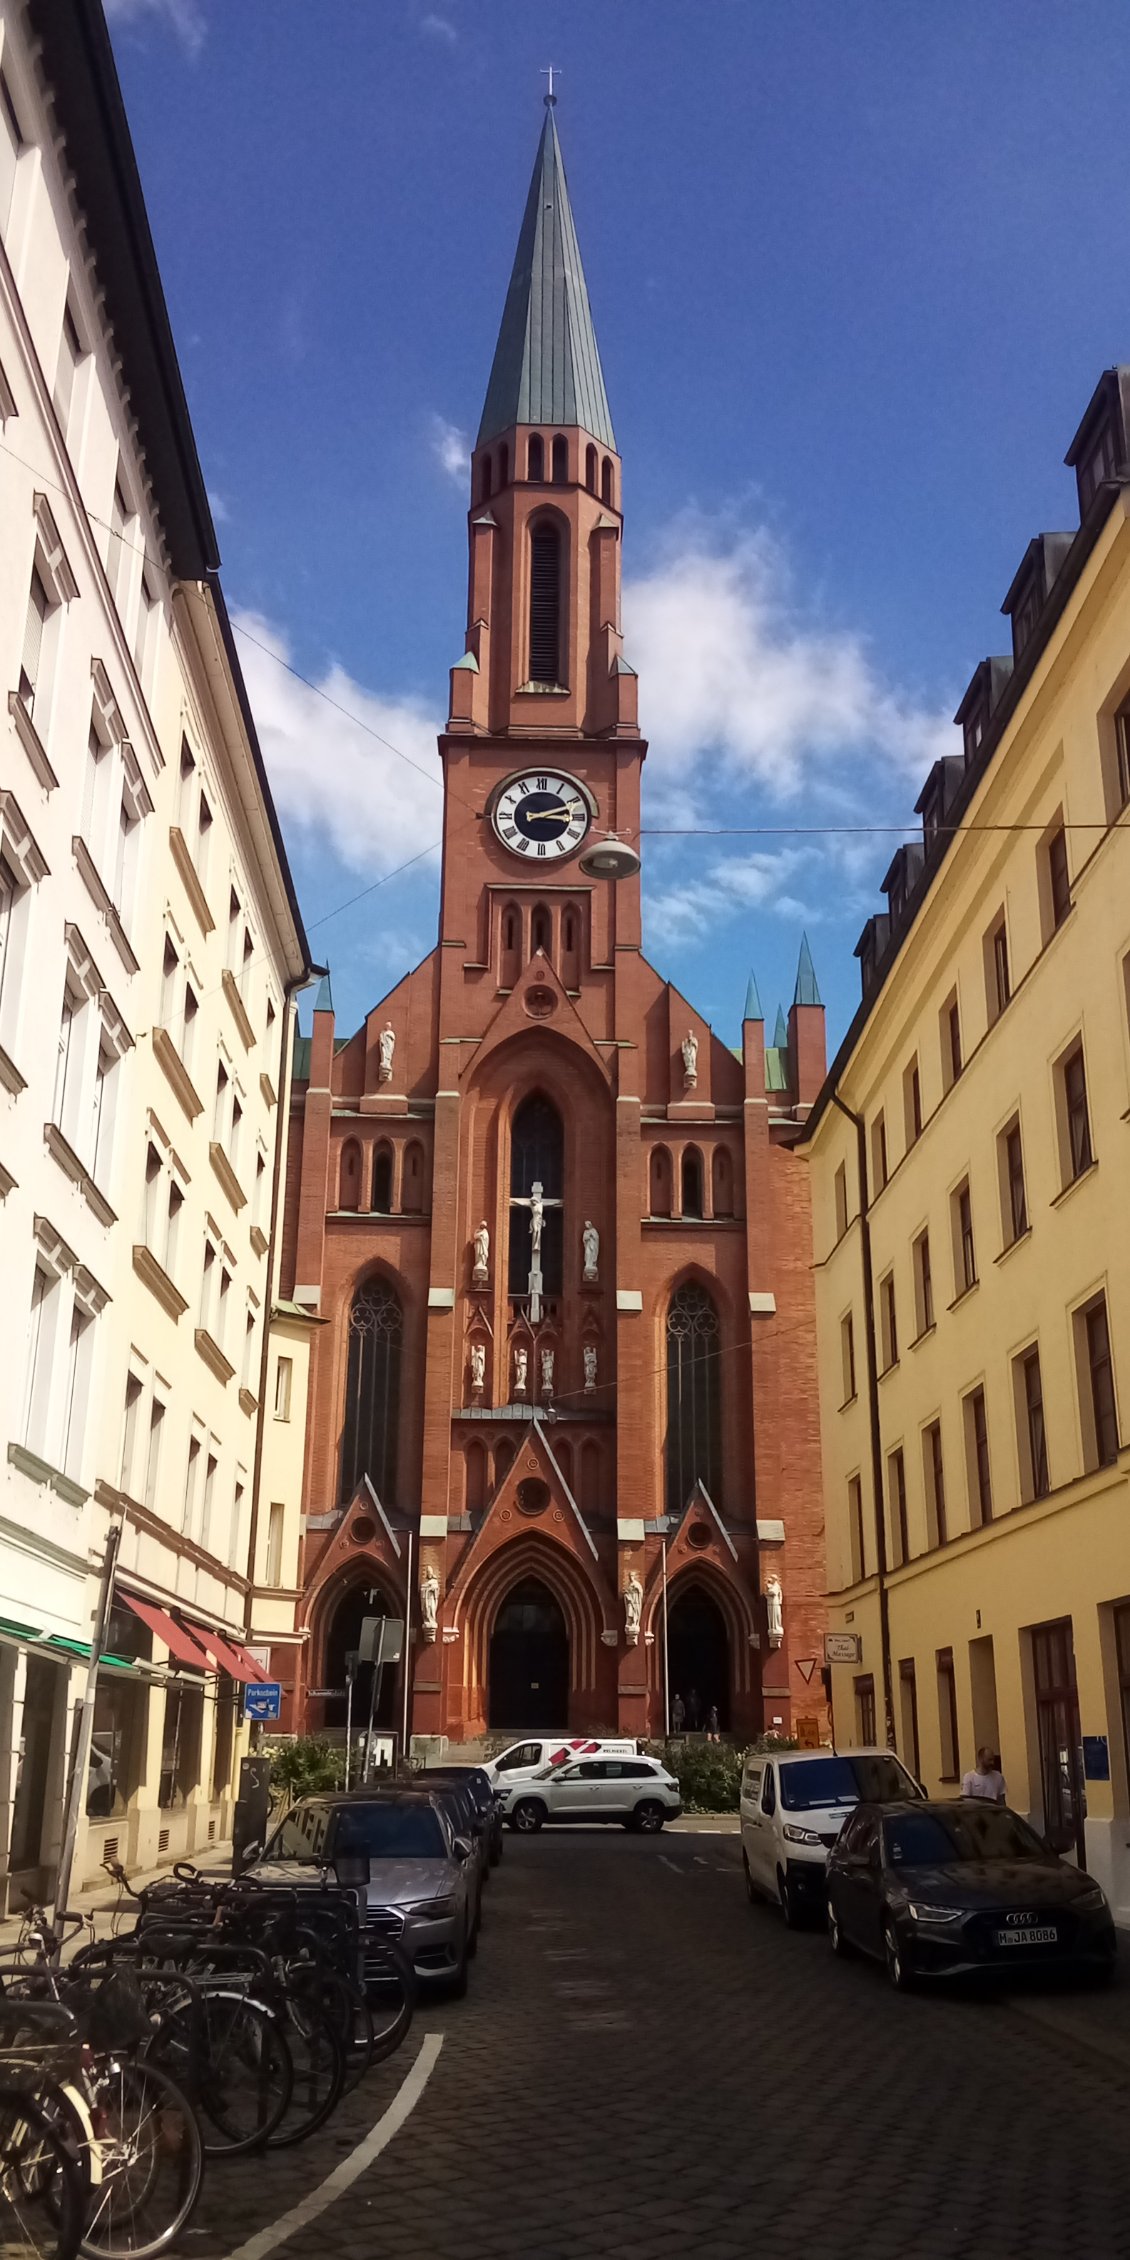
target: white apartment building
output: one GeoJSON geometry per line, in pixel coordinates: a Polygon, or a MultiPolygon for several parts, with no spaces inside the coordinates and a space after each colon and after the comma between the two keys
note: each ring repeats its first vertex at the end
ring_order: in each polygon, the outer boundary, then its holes
{"type": "Polygon", "coordinates": [[[261,1406],[293,995],[308,975],[307,947],[217,577],[218,556],[100,0],[0,0],[0,1282],[0,1906],[21,1878],[47,1890],[58,1850],[70,1707],[86,1675],[100,1565],[111,1523],[123,1525],[115,1608],[100,1674],[85,1834],[75,1875],[92,1875],[110,1844],[131,1866],[179,1856],[227,1832],[241,1737],[241,1680],[252,1674],[254,1545],[266,1549],[270,1521],[252,1513],[263,1427],[261,1406]]]}

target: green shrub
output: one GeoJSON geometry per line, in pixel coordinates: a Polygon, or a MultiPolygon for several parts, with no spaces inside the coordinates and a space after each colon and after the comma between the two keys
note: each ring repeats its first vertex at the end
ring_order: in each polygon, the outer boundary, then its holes
{"type": "MultiPolygon", "coordinates": [[[[663,1759],[668,1769],[678,1780],[685,1810],[694,1813],[737,1812],[745,1752],[730,1744],[680,1739],[648,1745],[651,1753],[663,1759]]],[[[779,1734],[768,1733],[757,1738],[748,1747],[753,1751],[766,1753],[797,1748],[796,1740],[779,1734]]]]}
{"type": "Polygon", "coordinates": [[[271,1791],[274,1802],[289,1805],[305,1795],[336,1789],[342,1786],[344,1777],[344,1753],[341,1748],[319,1738],[301,1737],[282,1744],[271,1753],[271,1791]]]}

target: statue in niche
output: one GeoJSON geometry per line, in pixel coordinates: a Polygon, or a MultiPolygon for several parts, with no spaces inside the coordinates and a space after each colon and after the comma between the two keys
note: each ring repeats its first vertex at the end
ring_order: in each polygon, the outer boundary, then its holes
{"type": "Polygon", "coordinates": [[[629,1574],[622,1592],[625,1621],[625,1636],[627,1645],[633,1647],[638,1643],[642,1611],[643,1591],[642,1584],[634,1568],[629,1574]]]}
{"type": "Polygon", "coordinates": [[[425,1564],[421,1578],[419,1592],[423,1635],[425,1642],[434,1643],[437,1633],[437,1623],[440,1589],[438,1576],[433,1565],[425,1564]]]}
{"type": "Polygon", "coordinates": [[[595,1344],[584,1344],[583,1351],[584,1387],[587,1394],[595,1391],[597,1378],[597,1349],[595,1344]]]}
{"type": "Polygon", "coordinates": [[[551,1399],[553,1395],[555,1352],[552,1348],[546,1348],[540,1352],[541,1378],[541,1392],[543,1399],[551,1399]]]}
{"type": "Polygon", "coordinates": [[[783,1593],[780,1578],[774,1572],[766,1579],[765,1592],[768,1639],[771,1647],[779,1647],[783,1639],[783,1593]]]}
{"type": "Polygon", "coordinates": [[[474,1284],[487,1284],[489,1277],[489,1251],[490,1239],[488,1223],[484,1220],[475,1231],[473,1238],[473,1269],[472,1278],[474,1284]]]}
{"type": "Polygon", "coordinates": [[[527,1388],[528,1360],[527,1347],[519,1345],[514,1352],[515,1396],[525,1396],[527,1388]]]}
{"type": "Polygon", "coordinates": [[[598,1265],[600,1240],[598,1230],[590,1220],[586,1220],[582,1234],[583,1259],[583,1270],[582,1277],[584,1283],[595,1283],[598,1278],[598,1265]]]}
{"type": "Polygon", "coordinates": [[[386,1084],[392,1080],[396,1036],[391,1024],[386,1024],[379,1037],[379,1081],[386,1084]]]}
{"type": "Polygon", "coordinates": [[[541,1268],[537,1260],[540,1256],[544,1219],[543,1189],[540,1181],[533,1183],[530,1202],[530,1231],[532,1251],[535,1261],[535,1268],[541,1268]]]}
{"type": "Polygon", "coordinates": [[[684,1074],[684,1087],[693,1088],[697,1082],[698,1039],[692,1028],[684,1038],[681,1046],[684,1074]]]}
{"type": "Polygon", "coordinates": [[[470,1345],[470,1367],[472,1390],[474,1394],[482,1394],[485,1384],[485,1367],[486,1349],[484,1343],[477,1341],[470,1345]]]}

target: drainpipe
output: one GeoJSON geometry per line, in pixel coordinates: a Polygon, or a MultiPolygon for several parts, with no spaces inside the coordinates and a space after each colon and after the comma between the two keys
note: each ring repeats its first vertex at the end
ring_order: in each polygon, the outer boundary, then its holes
{"type": "Polygon", "coordinates": [[[881,1668],[886,1741],[889,1748],[896,1747],[890,1643],[887,1548],[881,1472],[882,1447],[878,1387],[872,1254],[869,1207],[866,1138],[864,1120],[833,1090],[832,1101],[856,1129],[859,1187],[859,1218],[875,1543],[880,1617],[881,1668]]]}
{"type": "Polygon", "coordinates": [[[245,1608],[245,1635],[251,1635],[254,1603],[255,1567],[260,1516],[261,1468],[265,1437],[266,1397],[269,1367],[271,1311],[275,1281],[276,1239],[284,1147],[283,1120],[284,1105],[289,1111],[289,1080],[292,1025],[298,1022],[294,1001],[299,993],[324,975],[325,969],[314,966],[284,984],[284,1005],[280,1045],[277,1130],[273,1165],[264,1318],[259,1381],[259,1400],[252,1474],[251,1520],[249,1532],[245,1608]]]}

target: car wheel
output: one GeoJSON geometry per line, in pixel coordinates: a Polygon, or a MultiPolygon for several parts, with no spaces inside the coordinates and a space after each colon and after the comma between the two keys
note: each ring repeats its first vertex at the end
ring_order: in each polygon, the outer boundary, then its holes
{"type": "Polygon", "coordinates": [[[801,1927],[802,1916],[795,1889],[789,1882],[783,1870],[779,1868],[777,1872],[778,1899],[786,1929],[795,1930],[801,1927]]]}
{"type": "Polygon", "coordinates": [[[636,1807],[633,1817],[635,1825],[640,1831],[647,1833],[657,1833],[663,1828],[666,1816],[663,1806],[653,1800],[646,1800],[636,1807]]]}
{"type": "Polygon", "coordinates": [[[518,1833],[531,1833],[540,1830],[546,1817],[546,1809],[540,1801],[535,1799],[523,1799],[516,1805],[512,1818],[512,1826],[518,1833]]]}
{"type": "Polygon", "coordinates": [[[742,1856],[742,1863],[745,1887],[748,1901],[751,1905],[757,1903],[760,1896],[755,1886],[746,1852],[743,1847],[742,1856]]]}
{"type": "Polygon", "coordinates": [[[884,1959],[888,1977],[893,1987],[899,1991],[909,1990],[912,1981],[896,1931],[888,1917],[883,1924],[884,1959]]]}
{"type": "Polygon", "coordinates": [[[828,1932],[832,1953],[842,1960],[852,1957],[853,1949],[842,1927],[838,1913],[833,1903],[829,1899],[827,1919],[828,1932]]]}

